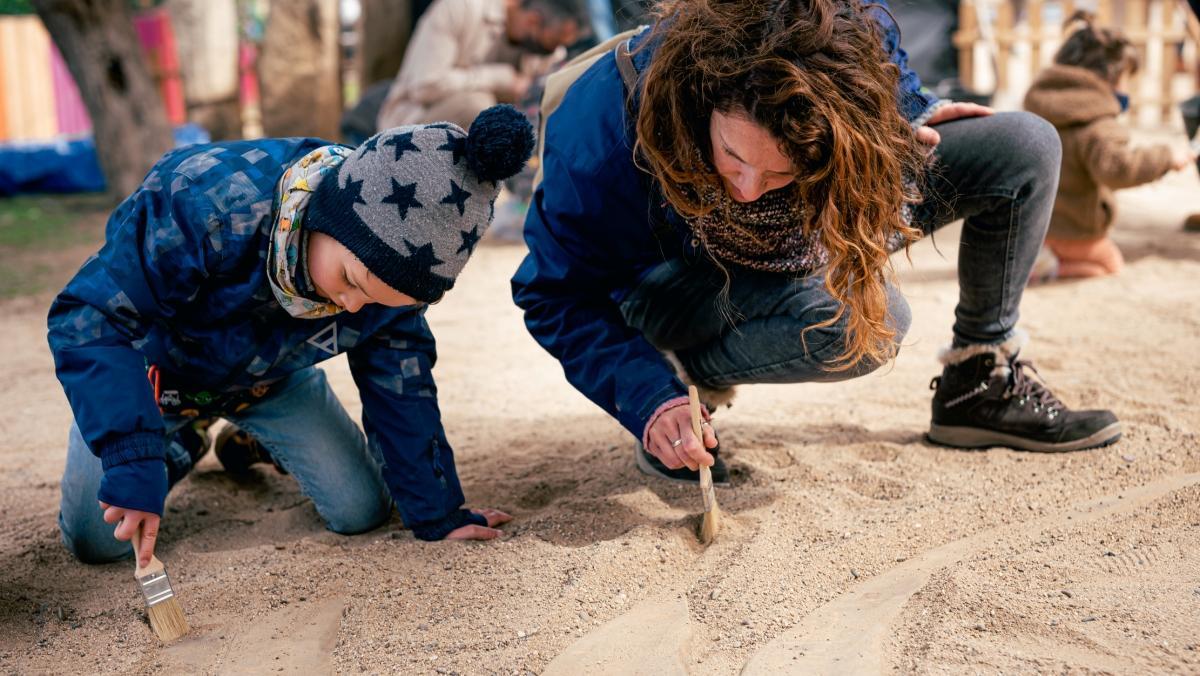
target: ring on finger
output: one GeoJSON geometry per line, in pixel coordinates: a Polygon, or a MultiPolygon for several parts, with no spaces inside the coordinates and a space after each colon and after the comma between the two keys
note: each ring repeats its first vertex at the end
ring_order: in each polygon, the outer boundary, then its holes
{"type": "Polygon", "coordinates": [[[673,441],[671,443],[672,448],[676,448],[680,446],[683,442],[684,441],[680,438],[673,441]]]}

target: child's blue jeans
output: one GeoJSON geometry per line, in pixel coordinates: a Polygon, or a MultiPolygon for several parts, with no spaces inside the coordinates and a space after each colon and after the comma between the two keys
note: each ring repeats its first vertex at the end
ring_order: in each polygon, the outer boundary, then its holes
{"type": "MultiPolygon", "coordinates": [[[[276,461],[297,480],[303,493],[309,497],[330,530],[345,534],[363,533],[380,525],[390,517],[392,502],[379,470],[379,460],[373,456],[359,427],[352,421],[328,385],[324,372],[312,366],[289,375],[272,395],[228,419],[264,445],[276,461]]],[[[63,477],[59,522],[65,546],[81,561],[100,564],[132,555],[130,544],[113,538],[114,525],[105,523],[96,498],[103,472],[100,460],[88,448],[74,424],[69,435],[67,464],[63,477]]],[[[167,428],[166,471],[175,482],[193,468],[190,455],[174,438],[191,420],[170,414],[163,418],[167,428]]]]}

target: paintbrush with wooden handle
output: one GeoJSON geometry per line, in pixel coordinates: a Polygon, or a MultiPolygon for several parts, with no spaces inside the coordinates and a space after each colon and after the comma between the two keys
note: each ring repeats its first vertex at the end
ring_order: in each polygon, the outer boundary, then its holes
{"type": "MultiPolygon", "coordinates": [[[[702,465],[699,469],[701,490],[704,504],[704,512],[700,530],[700,541],[704,544],[709,544],[714,540],[720,528],[721,513],[717,502],[710,468],[702,465]]],[[[688,391],[692,431],[703,446],[704,442],[701,424],[701,407],[696,386],[689,386],[688,391]]]]}
{"type": "MultiPolygon", "coordinates": [[[[177,639],[190,631],[180,603],[173,590],[163,563],[156,557],[152,556],[149,564],[143,568],[139,563],[135,570],[135,576],[146,603],[148,616],[151,627],[160,640],[167,642],[177,639]]],[[[140,524],[132,536],[131,542],[135,553],[135,562],[140,548],[142,530],[140,524]]]]}

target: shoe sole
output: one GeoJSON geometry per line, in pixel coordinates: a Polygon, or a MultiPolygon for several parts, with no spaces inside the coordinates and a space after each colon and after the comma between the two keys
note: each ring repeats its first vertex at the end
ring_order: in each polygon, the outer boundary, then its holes
{"type": "Polygon", "coordinates": [[[1116,422],[1082,439],[1059,443],[1041,442],[999,432],[976,428],[932,425],[926,436],[931,442],[946,446],[961,448],[1007,447],[1019,450],[1051,453],[1076,451],[1107,446],[1119,440],[1122,434],[1121,422],[1116,422]]]}
{"type": "MultiPolygon", "coordinates": [[[[662,474],[644,458],[643,454],[635,448],[635,463],[638,470],[647,475],[656,478],[667,481],[695,486],[699,486],[699,480],[690,480],[677,478],[662,474]]],[[[731,485],[729,481],[714,481],[712,485],[724,487],[731,485]]]]}

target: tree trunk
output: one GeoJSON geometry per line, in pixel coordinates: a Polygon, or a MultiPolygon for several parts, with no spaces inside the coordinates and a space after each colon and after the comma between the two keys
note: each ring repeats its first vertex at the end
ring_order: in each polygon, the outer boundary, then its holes
{"type": "Polygon", "coordinates": [[[314,136],[336,140],[342,111],[338,0],[289,0],[271,3],[258,62],[263,128],[266,136],[314,136]]]}
{"type": "Polygon", "coordinates": [[[238,33],[236,0],[167,0],[166,6],[170,14],[177,41],[188,119],[206,129],[214,141],[241,138],[242,128],[238,86],[238,33]]]}
{"type": "Polygon", "coordinates": [[[359,26],[360,43],[359,62],[360,90],[364,91],[377,82],[394,79],[397,75],[410,37],[412,3],[408,0],[363,0],[359,26]]]}
{"type": "Polygon", "coordinates": [[[128,195],[138,187],[149,169],[172,145],[172,137],[163,102],[146,65],[132,23],[127,0],[33,0],[34,7],[58,48],[77,84],[92,121],[97,153],[109,193],[118,198],[128,195]]]}

